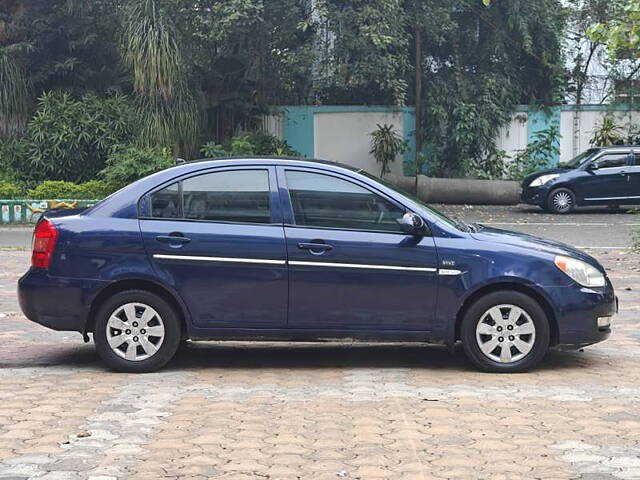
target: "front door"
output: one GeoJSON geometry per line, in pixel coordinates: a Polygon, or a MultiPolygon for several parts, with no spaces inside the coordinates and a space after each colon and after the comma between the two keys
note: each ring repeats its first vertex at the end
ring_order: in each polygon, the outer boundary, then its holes
{"type": "Polygon", "coordinates": [[[288,285],[285,244],[274,169],[265,167],[214,170],[186,178],[150,194],[149,211],[140,221],[145,247],[160,278],[175,289],[185,302],[197,327],[210,328],[281,328],[286,326],[287,295],[288,285]]]}
{"type": "Polygon", "coordinates": [[[283,192],[283,211],[289,262],[290,292],[288,324],[290,328],[303,329],[429,331],[434,315],[437,289],[436,252],[433,238],[429,236],[416,237],[402,233],[398,221],[406,211],[402,206],[355,179],[317,170],[279,167],[278,179],[283,192]]]}
{"type": "Polygon", "coordinates": [[[609,203],[613,202],[623,203],[626,198],[632,195],[632,188],[628,171],[630,167],[630,156],[628,151],[606,153],[591,162],[592,166],[597,167],[585,171],[576,184],[576,192],[578,197],[589,203],[609,203]]]}

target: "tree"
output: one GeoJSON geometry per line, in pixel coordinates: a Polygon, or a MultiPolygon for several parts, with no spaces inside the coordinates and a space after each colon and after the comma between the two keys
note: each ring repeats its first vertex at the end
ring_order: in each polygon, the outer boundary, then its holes
{"type": "Polygon", "coordinates": [[[369,104],[404,105],[407,98],[408,80],[411,70],[409,59],[409,46],[410,34],[406,28],[406,11],[401,0],[317,0],[310,21],[318,35],[317,46],[318,56],[314,73],[314,93],[316,102],[330,104],[369,104]]]}
{"type": "Polygon", "coordinates": [[[68,90],[79,96],[90,90],[101,92],[119,90],[123,82],[117,48],[114,37],[117,2],[109,0],[5,0],[0,9],[0,107],[0,136],[17,135],[23,130],[35,99],[44,92],[56,89],[68,90]]]}
{"type": "Polygon", "coordinates": [[[640,0],[627,0],[624,2],[616,3],[612,13],[612,17],[607,21],[594,24],[589,31],[591,38],[595,41],[599,41],[607,44],[611,56],[615,58],[628,58],[637,59],[640,55],[640,0]]]}
{"type": "Polygon", "coordinates": [[[564,22],[563,11],[559,0],[493,2],[486,9],[480,1],[458,0],[451,9],[451,2],[444,0],[430,0],[427,8],[415,12],[416,23],[422,25],[423,37],[424,93],[424,120],[423,133],[430,161],[430,173],[437,175],[468,175],[480,171],[496,176],[502,175],[503,162],[495,141],[498,131],[510,118],[512,107],[517,104],[532,104],[542,106],[559,102],[562,96],[563,64],[561,45],[564,22]]]}
{"type": "Polygon", "coordinates": [[[151,147],[156,146],[173,147],[176,155],[192,156],[197,151],[200,125],[198,109],[191,92],[191,72],[184,53],[181,38],[170,14],[161,0],[136,0],[129,5],[125,13],[123,40],[123,57],[133,74],[133,86],[139,115],[144,121],[139,138],[141,145],[151,147]]]}
{"type": "Polygon", "coordinates": [[[565,47],[570,67],[567,73],[567,98],[577,104],[588,103],[603,103],[609,98],[613,87],[618,81],[632,78],[636,71],[636,62],[628,62],[608,56],[606,41],[589,34],[594,24],[603,24],[613,19],[622,8],[623,0],[570,0],[568,6],[567,33],[565,37],[565,47]]]}

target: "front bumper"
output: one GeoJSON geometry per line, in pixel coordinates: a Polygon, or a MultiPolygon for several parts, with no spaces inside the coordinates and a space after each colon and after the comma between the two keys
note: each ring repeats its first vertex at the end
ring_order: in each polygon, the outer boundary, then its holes
{"type": "Polygon", "coordinates": [[[611,326],[598,326],[598,319],[604,317],[612,317],[618,312],[618,301],[611,283],[607,278],[607,285],[602,288],[595,289],[584,287],[562,287],[551,289],[557,297],[554,302],[558,310],[557,315],[558,330],[557,347],[564,349],[577,349],[600,342],[608,338],[611,333],[611,326]]]}
{"type": "Polygon", "coordinates": [[[21,309],[28,319],[51,329],[61,331],[84,331],[89,305],[89,301],[95,291],[107,282],[89,281],[83,279],[60,277],[51,277],[46,270],[32,268],[18,280],[18,298],[21,309]]]}
{"type": "Polygon", "coordinates": [[[544,186],[540,187],[523,187],[521,193],[521,203],[533,205],[542,206],[546,203],[547,196],[550,190],[544,186]]]}

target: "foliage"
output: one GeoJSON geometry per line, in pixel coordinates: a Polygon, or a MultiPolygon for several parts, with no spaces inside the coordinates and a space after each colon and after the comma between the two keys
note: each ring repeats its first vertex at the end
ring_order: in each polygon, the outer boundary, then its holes
{"type": "Polygon", "coordinates": [[[489,8],[480,10],[474,1],[458,1],[454,2],[433,0],[427,8],[417,10],[414,21],[422,26],[425,99],[422,107],[424,111],[423,139],[430,148],[430,174],[440,176],[468,176],[470,168],[499,174],[502,167],[502,157],[496,146],[497,133],[510,119],[511,110],[515,104],[547,105],[559,102],[562,96],[562,85],[564,66],[561,44],[565,19],[561,2],[554,0],[531,1],[527,0],[511,0],[504,2],[492,2],[489,8]]]}
{"type": "Polygon", "coordinates": [[[566,74],[566,93],[569,100],[577,104],[588,103],[601,103],[607,98],[611,90],[611,84],[620,79],[626,78],[630,72],[625,62],[607,56],[607,49],[603,38],[597,38],[589,34],[594,24],[604,23],[616,16],[625,0],[567,0],[566,5],[568,14],[565,38],[565,45],[568,67],[566,74]]]}
{"type": "Polygon", "coordinates": [[[141,118],[145,118],[139,137],[141,145],[149,147],[156,145],[174,147],[176,153],[187,156],[196,150],[199,126],[199,115],[196,104],[190,90],[187,77],[188,71],[178,33],[170,13],[166,11],[158,0],[142,0],[131,3],[125,14],[123,40],[123,55],[126,63],[132,71],[138,110],[141,118]]]}
{"type": "Polygon", "coordinates": [[[0,138],[5,137],[11,137],[22,133],[27,120],[30,105],[30,93],[29,82],[26,76],[26,72],[16,59],[16,55],[11,53],[8,49],[0,47],[0,138]]]}
{"type": "Polygon", "coordinates": [[[79,184],[65,181],[45,181],[27,192],[28,198],[39,199],[100,199],[110,194],[114,190],[103,181],[93,180],[88,182],[79,184]]]}
{"type": "Polygon", "coordinates": [[[616,145],[624,143],[622,128],[616,123],[616,119],[612,113],[609,113],[604,116],[601,123],[594,129],[590,143],[592,146],[601,147],[616,145]]]}
{"type": "Polygon", "coordinates": [[[319,60],[316,68],[315,90],[319,101],[326,103],[349,104],[404,104],[407,96],[410,67],[409,44],[410,36],[405,26],[409,14],[400,0],[354,0],[347,2],[340,0],[318,0],[314,4],[318,14],[307,21],[318,33],[319,60]]]}
{"type": "Polygon", "coordinates": [[[1,84],[18,95],[14,98],[21,106],[48,91],[59,89],[68,90],[79,96],[91,90],[102,93],[119,91],[125,82],[118,57],[117,41],[115,42],[116,19],[120,3],[112,0],[3,0],[0,18],[0,50],[9,57],[15,68],[9,78],[14,78],[10,84],[1,84]],[[21,75],[29,74],[24,85],[18,85],[21,75]]]}
{"type": "Polygon", "coordinates": [[[229,139],[222,144],[218,144],[214,142],[208,142],[204,144],[201,150],[202,154],[207,158],[226,157],[257,156],[298,156],[299,154],[290,147],[287,143],[268,133],[261,131],[257,131],[236,136],[229,139]]]}
{"type": "Polygon", "coordinates": [[[115,188],[120,188],[141,178],[156,172],[175,165],[175,160],[167,148],[151,147],[140,147],[133,145],[121,145],[114,148],[107,159],[105,168],[100,173],[101,178],[109,185],[115,188]]]}
{"type": "Polygon", "coordinates": [[[13,160],[14,166],[22,175],[24,179],[32,183],[47,179],[55,180],[82,181],[94,178],[103,167],[107,156],[112,147],[129,139],[133,130],[133,119],[131,110],[126,98],[119,95],[108,98],[99,98],[90,94],[77,101],[68,93],[51,92],[41,96],[34,116],[28,125],[26,135],[14,149],[17,153],[13,160]]]}
{"type": "Polygon", "coordinates": [[[389,165],[394,162],[397,156],[405,152],[407,148],[407,144],[401,135],[396,132],[393,125],[386,124],[382,125],[378,124],[377,129],[370,133],[371,137],[371,149],[370,153],[373,155],[377,162],[381,164],[381,177],[391,171],[389,165]]]}
{"type": "MultiPolygon", "coordinates": [[[[230,139],[239,132],[255,130],[268,105],[305,104],[352,104],[413,105],[416,65],[424,67],[423,129],[419,133],[428,147],[430,173],[440,175],[466,175],[472,169],[497,175],[502,165],[494,140],[515,103],[551,104],[561,99],[564,68],[561,41],[566,20],[561,0],[512,0],[501,2],[474,0],[269,0],[5,0],[0,15],[0,135],[20,135],[25,123],[29,125],[12,154],[29,184],[45,178],[82,181],[101,169],[114,144],[134,144],[145,148],[167,148],[185,159],[198,155],[201,138],[215,140],[203,147],[207,154],[239,153],[292,154],[286,145],[258,145],[254,140],[230,139]],[[68,91],[71,99],[113,97],[113,92],[125,93],[137,116],[136,124],[112,142],[105,132],[87,125],[88,116],[44,126],[40,110],[31,122],[25,122],[34,109],[34,98],[54,91],[68,91]],[[415,59],[414,42],[418,37],[423,43],[423,56],[415,59]],[[68,137],[66,131],[85,132],[83,136],[68,137]]],[[[129,122],[131,107],[119,113],[129,122]]]]}
{"type": "Polygon", "coordinates": [[[595,24],[590,28],[589,33],[590,37],[595,41],[607,44],[611,56],[615,58],[632,58],[637,59],[640,55],[640,0],[627,0],[617,7],[612,18],[607,22],[603,22],[595,24]]]}
{"type": "Polygon", "coordinates": [[[18,185],[14,183],[7,181],[0,180],[0,199],[10,199],[19,198],[24,196],[24,190],[18,185]]]}
{"type": "Polygon", "coordinates": [[[509,178],[519,180],[547,166],[552,158],[558,155],[560,151],[559,147],[560,133],[560,128],[558,123],[554,123],[546,129],[539,131],[534,134],[534,141],[529,144],[525,150],[520,151],[508,166],[508,174],[509,178]]]}

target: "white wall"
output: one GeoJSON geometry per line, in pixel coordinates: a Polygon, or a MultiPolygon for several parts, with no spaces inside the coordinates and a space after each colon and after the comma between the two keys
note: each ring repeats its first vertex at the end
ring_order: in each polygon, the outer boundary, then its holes
{"type": "MultiPolygon", "coordinates": [[[[391,124],[399,134],[403,135],[403,113],[373,112],[343,112],[339,113],[314,113],[314,157],[344,163],[360,168],[379,176],[381,167],[370,153],[371,147],[371,138],[370,133],[376,129],[378,124],[391,124]]],[[[390,166],[392,174],[403,175],[403,160],[401,155],[390,166]]]]}
{"type": "Polygon", "coordinates": [[[498,149],[506,151],[509,156],[513,157],[521,150],[526,148],[528,140],[528,135],[527,112],[521,111],[517,111],[512,114],[510,123],[503,127],[501,129],[498,135],[497,144],[498,149]]]}

